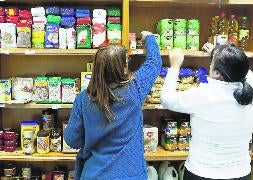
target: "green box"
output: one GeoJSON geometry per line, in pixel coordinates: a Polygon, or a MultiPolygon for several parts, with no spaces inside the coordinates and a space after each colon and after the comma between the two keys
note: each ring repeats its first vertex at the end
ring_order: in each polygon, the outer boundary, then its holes
{"type": "Polygon", "coordinates": [[[173,19],[162,19],[157,22],[156,27],[157,33],[162,34],[166,33],[170,35],[173,35],[173,19]]]}
{"type": "Polygon", "coordinates": [[[186,26],[187,20],[185,19],[175,19],[174,22],[174,35],[181,35],[179,36],[183,35],[186,35],[186,26]]]}
{"type": "Polygon", "coordinates": [[[199,35],[200,29],[200,21],[197,19],[191,19],[187,21],[187,34],[190,35],[199,35]]]}
{"type": "Polygon", "coordinates": [[[190,50],[199,50],[199,36],[187,36],[187,49],[190,50]]]}
{"type": "Polygon", "coordinates": [[[163,34],[162,34],[160,39],[161,43],[160,42],[161,46],[161,49],[169,49],[169,50],[173,48],[173,36],[169,34],[165,33],[163,34]]]}
{"type": "Polygon", "coordinates": [[[184,35],[180,35],[182,36],[174,36],[174,48],[177,48],[186,49],[186,36],[184,35]]]}
{"type": "Polygon", "coordinates": [[[78,49],[87,48],[91,48],[91,26],[89,25],[81,25],[77,26],[77,47],[78,49]]]}

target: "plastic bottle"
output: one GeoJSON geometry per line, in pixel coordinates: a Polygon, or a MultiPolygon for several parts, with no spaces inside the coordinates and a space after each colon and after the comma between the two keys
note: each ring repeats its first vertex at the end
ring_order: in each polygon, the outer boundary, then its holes
{"type": "Polygon", "coordinates": [[[227,19],[225,13],[221,13],[218,24],[218,30],[217,43],[215,44],[220,45],[222,45],[227,44],[228,38],[228,32],[227,19]]]}
{"type": "Polygon", "coordinates": [[[241,20],[239,30],[239,45],[241,49],[246,50],[247,50],[249,41],[249,30],[250,32],[248,18],[244,16],[244,17],[241,18],[241,20]]]}
{"type": "Polygon", "coordinates": [[[235,18],[235,15],[231,15],[229,20],[228,23],[228,39],[230,43],[237,46],[238,44],[238,22],[235,18]]]}
{"type": "Polygon", "coordinates": [[[209,28],[210,35],[208,41],[209,43],[216,44],[217,35],[219,34],[218,28],[219,16],[215,16],[211,19],[210,26],[210,30],[209,28]]]}

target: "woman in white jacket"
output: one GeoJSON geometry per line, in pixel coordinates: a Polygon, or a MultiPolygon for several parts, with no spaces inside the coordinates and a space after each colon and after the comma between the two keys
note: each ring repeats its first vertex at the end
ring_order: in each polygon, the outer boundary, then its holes
{"type": "Polygon", "coordinates": [[[253,78],[252,72],[249,69],[249,62],[247,56],[240,49],[233,46],[226,45],[215,48],[212,52],[208,83],[203,83],[198,86],[187,91],[177,92],[176,87],[179,71],[184,59],[183,51],[177,49],[170,53],[170,66],[161,94],[161,102],[164,107],[173,111],[190,114],[190,120],[192,131],[192,136],[190,144],[189,154],[185,164],[186,169],[184,177],[185,180],[227,179],[249,180],[249,175],[251,171],[249,151],[249,143],[253,130],[253,108],[252,104],[253,92],[252,86],[253,78]]]}

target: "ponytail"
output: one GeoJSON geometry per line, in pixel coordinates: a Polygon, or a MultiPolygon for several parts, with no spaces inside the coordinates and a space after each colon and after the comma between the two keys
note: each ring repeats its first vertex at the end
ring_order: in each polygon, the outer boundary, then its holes
{"type": "Polygon", "coordinates": [[[235,90],[233,94],[234,96],[234,97],[239,104],[243,105],[247,105],[252,103],[253,97],[253,89],[250,84],[246,82],[246,79],[244,79],[241,81],[243,85],[242,89],[239,89],[239,88],[235,90]]]}

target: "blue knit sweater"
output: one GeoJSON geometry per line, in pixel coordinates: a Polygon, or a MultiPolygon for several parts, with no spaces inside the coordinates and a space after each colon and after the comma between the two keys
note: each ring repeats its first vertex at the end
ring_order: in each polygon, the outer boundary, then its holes
{"type": "Polygon", "coordinates": [[[75,179],[94,180],[98,179],[105,180],[119,179],[130,180],[142,180],[147,179],[146,170],[146,165],[144,157],[143,136],[143,120],[142,105],[161,69],[162,61],[157,44],[153,35],[146,36],[146,59],[138,71],[135,72],[134,79],[127,86],[116,88],[114,91],[116,95],[123,97],[123,100],[112,105],[112,109],[114,113],[115,119],[110,125],[107,120],[103,111],[101,111],[95,103],[91,101],[85,90],[76,97],[70,117],[68,125],[64,133],[64,137],[67,144],[74,148],[81,148],[77,156],[75,167],[75,179]]]}

